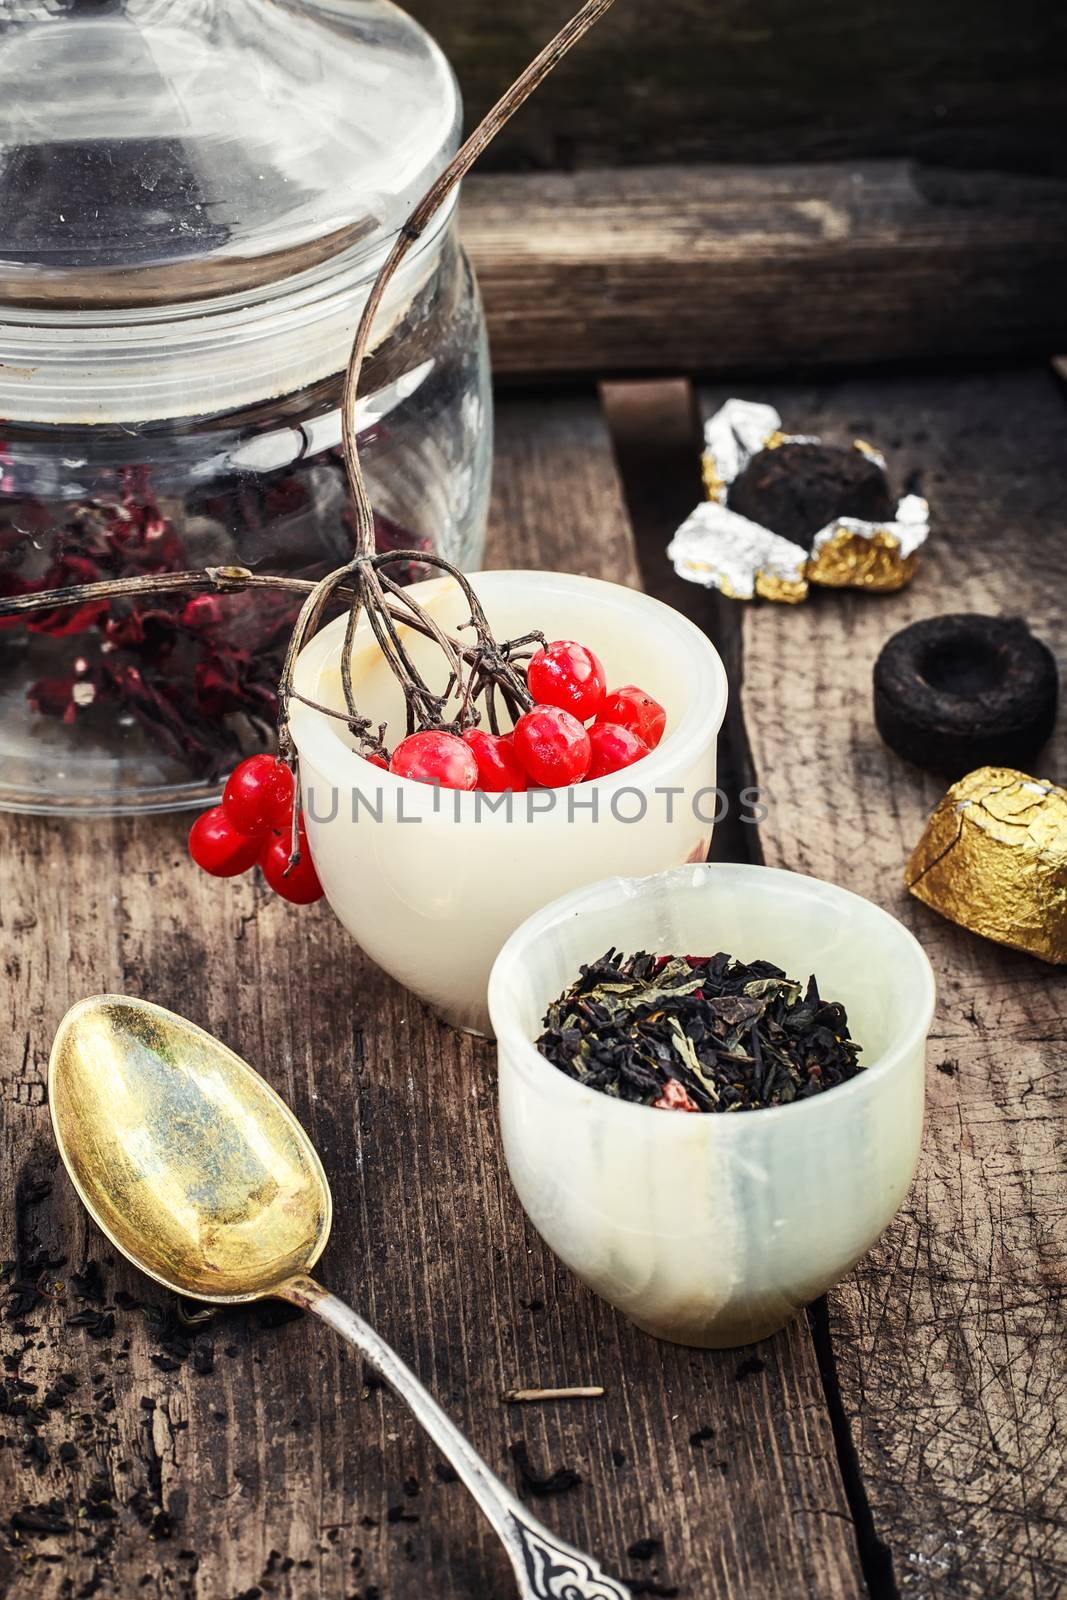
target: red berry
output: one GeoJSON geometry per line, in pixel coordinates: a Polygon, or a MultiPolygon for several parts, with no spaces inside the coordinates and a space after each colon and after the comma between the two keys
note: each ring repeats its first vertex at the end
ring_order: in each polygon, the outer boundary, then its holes
{"type": "Polygon", "coordinates": [[[478,780],[478,764],[475,755],[459,736],[436,730],[424,730],[408,736],[398,744],[392,755],[390,766],[393,774],[423,783],[436,783],[446,788],[470,791],[476,788],[478,780]]]}
{"type": "Polygon", "coordinates": [[[242,761],[229,777],[224,790],[222,805],[227,817],[237,830],[248,837],[259,835],[273,828],[285,828],[289,823],[293,804],[294,784],[292,772],[285,763],[269,755],[261,754],[242,761]]]}
{"type": "Polygon", "coordinates": [[[374,753],[364,756],[363,758],[370,764],[383,770],[389,770],[389,762],[381,755],[374,753]]]}
{"type": "Polygon", "coordinates": [[[260,864],[269,887],[282,898],[293,904],[311,904],[322,898],[323,891],[312,860],[303,821],[301,816],[298,834],[299,861],[286,876],[291,848],[291,831],[272,836],[260,855],[260,864]]]}
{"type": "Polygon", "coordinates": [[[512,735],[515,748],[529,778],[542,787],[563,787],[578,783],[586,776],[591,758],[590,736],[579,721],[567,711],[554,705],[537,705],[520,719],[512,735]]]}
{"type": "Polygon", "coordinates": [[[585,722],[596,715],[604,699],[606,688],[605,670],[599,658],[588,648],[572,641],[556,641],[537,653],[528,664],[527,679],[530,692],[536,702],[563,708],[580,721],[585,722]]]}
{"type": "Polygon", "coordinates": [[[598,721],[588,732],[592,753],[587,778],[594,779],[602,777],[631,765],[649,753],[649,747],[631,728],[618,724],[602,723],[598,721]]]}
{"type": "Polygon", "coordinates": [[[608,694],[597,716],[597,722],[618,724],[630,728],[643,740],[650,750],[656,748],[662,737],[666,720],[666,712],[660,704],[643,690],[633,685],[627,685],[608,694]]]}
{"type": "Polygon", "coordinates": [[[191,827],[188,842],[189,853],[196,864],[211,875],[223,878],[236,876],[248,870],[257,861],[262,840],[242,834],[233,826],[221,805],[212,808],[198,817],[191,827]]]}
{"type": "Polygon", "coordinates": [[[510,736],[495,735],[480,729],[470,729],[462,735],[463,740],[474,753],[478,768],[477,788],[486,792],[525,791],[527,787],[527,776],[510,736]]]}

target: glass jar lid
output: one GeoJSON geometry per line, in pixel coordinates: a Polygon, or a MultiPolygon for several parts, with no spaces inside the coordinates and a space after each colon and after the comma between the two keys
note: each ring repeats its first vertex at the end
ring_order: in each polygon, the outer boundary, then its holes
{"type": "Polygon", "coordinates": [[[291,277],[341,255],[368,255],[398,227],[454,149],[460,108],[454,78],[441,52],[415,22],[386,0],[7,0],[0,23],[0,302],[19,306],[138,307],[231,294],[291,277]]]}
{"type": "MultiPolygon", "coordinates": [[[[309,385],[343,368],[365,295],[397,231],[458,146],[461,109],[457,85],[446,59],[423,29],[389,0],[5,0],[0,15],[0,416],[44,423],[137,423],[228,410],[309,385]]],[[[390,288],[371,346],[396,323],[433,264],[432,228],[390,288]]]]}

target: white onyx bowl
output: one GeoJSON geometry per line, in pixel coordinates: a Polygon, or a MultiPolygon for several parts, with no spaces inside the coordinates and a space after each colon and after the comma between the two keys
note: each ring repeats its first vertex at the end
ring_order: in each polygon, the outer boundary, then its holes
{"type": "Polygon", "coordinates": [[[507,942],[493,968],[488,997],[499,1053],[499,1094],[504,1147],[512,1181],[526,1212],[546,1243],[585,1283],[650,1333],[675,1342],[719,1349],[767,1338],[843,1276],[872,1244],[897,1212],[915,1173],[922,1134],[925,1044],[936,998],[930,964],[913,936],[885,911],[848,891],[806,876],[757,866],[717,864],[683,867],[641,880],[616,878],[573,892],[533,915],[507,942]],[[789,1105],[740,1113],[691,1114],[625,1103],[569,1079],[534,1047],[549,1004],[612,945],[621,951],[709,955],[723,950],[742,960],[768,959],[799,980],[814,972],[824,997],[844,1002],[865,1070],[847,1083],[789,1105]]]}
{"type": "MultiPolygon", "coordinates": [[[[603,657],[610,687],[637,682],[667,709],[666,733],[656,751],[624,772],[567,790],[512,795],[505,809],[488,809],[505,797],[435,790],[374,768],[353,749],[344,724],[294,700],[291,711],[311,852],[329,903],[344,926],[377,963],[456,1026],[488,1032],[486,989],[491,966],[505,940],[533,910],[571,889],[613,873],[650,873],[707,855],[715,812],[716,744],[728,697],[722,660],[705,636],[681,615],[639,591],[585,577],[533,571],[495,571],[470,577],[498,640],[540,629],[550,638],[577,638],[603,657]]],[[[351,666],[358,705],[375,722],[388,721],[392,744],[405,728],[403,697],[364,621],[357,633],[351,666]]],[[[294,686],[319,704],[343,708],[340,664],[345,618],[323,628],[299,656],[294,686]]],[[[468,615],[458,586],[446,577],[414,586],[414,591],[443,627],[452,632],[468,615]]],[[[440,651],[408,630],[406,641],[421,670],[444,682],[440,651]]]]}

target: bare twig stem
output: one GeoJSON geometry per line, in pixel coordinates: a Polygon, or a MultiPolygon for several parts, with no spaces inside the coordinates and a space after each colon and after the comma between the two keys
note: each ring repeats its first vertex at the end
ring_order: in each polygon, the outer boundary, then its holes
{"type": "MultiPolygon", "coordinates": [[[[107,580],[0,599],[0,619],[109,599],[149,597],[156,594],[209,592],[230,594],[253,588],[310,596],[319,586],[316,581],[289,576],[262,575],[243,568],[225,567],[107,580]]],[[[390,596],[398,597],[386,605],[392,622],[438,642],[450,657],[454,652],[468,667],[477,668],[484,662],[485,651],[479,643],[468,643],[444,632],[433,618],[412,600],[408,592],[382,572],[380,576],[382,587],[390,596]]],[[[290,687],[290,697],[341,720],[351,720],[346,714],[310,700],[290,687]]],[[[359,595],[353,584],[338,583],[332,597],[353,604],[359,595]]],[[[512,641],[508,653],[508,663],[524,659],[521,647],[527,640],[512,641]]],[[[401,552],[388,558],[403,561],[416,560],[422,552],[401,552]]]]}
{"type": "Polygon", "coordinates": [[[586,0],[577,13],[543,49],[481,121],[412,212],[393,245],[371,289],[358,325],[346,374],[342,403],[342,436],[344,455],[354,510],[356,555],[370,555],[375,547],[373,513],[359,457],[356,430],[356,404],[359,382],[371,329],[390,280],[435,213],[503,127],[569,51],[613,4],[613,0],[586,0]]]}
{"type": "Polygon", "coordinates": [[[207,591],[234,593],[253,586],[266,587],[294,592],[315,587],[310,581],[254,573],[243,567],[225,566],[133,577],[111,579],[19,595],[0,599],[0,619],[32,614],[33,612],[118,598],[133,598],[179,592],[192,593],[207,591]]]}

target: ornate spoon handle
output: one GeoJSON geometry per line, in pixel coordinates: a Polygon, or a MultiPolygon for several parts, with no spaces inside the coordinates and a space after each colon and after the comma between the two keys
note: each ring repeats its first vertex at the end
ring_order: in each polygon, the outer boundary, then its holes
{"type": "Polygon", "coordinates": [[[594,1561],[547,1531],[496,1477],[468,1441],[392,1348],[353,1309],[305,1275],[288,1280],[277,1292],[286,1299],[315,1314],[351,1343],[407,1404],[413,1415],[449,1460],[501,1539],[513,1566],[522,1600],[632,1600],[627,1588],[605,1575],[594,1561]]]}

